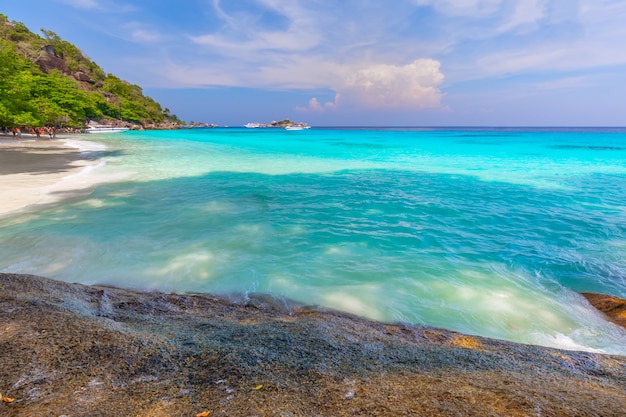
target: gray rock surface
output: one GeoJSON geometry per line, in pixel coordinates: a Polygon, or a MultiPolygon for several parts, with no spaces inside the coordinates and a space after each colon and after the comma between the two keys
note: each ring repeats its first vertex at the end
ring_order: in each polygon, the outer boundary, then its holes
{"type": "Polygon", "coordinates": [[[383,324],[336,312],[298,305],[262,296],[233,301],[207,295],[148,293],[105,287],[70,284],[28,275],[0,274],[0,393],[14,401],[0,403],[0,416],[198,416],[403,416],[625,416],[626,404],[626,357],[566,351],[473,337],[435,328],[383,324]]]}

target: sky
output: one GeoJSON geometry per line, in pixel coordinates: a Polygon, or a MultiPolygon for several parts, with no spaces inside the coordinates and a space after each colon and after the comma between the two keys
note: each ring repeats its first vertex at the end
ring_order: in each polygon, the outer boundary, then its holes
{"type": "Polygon", "coordinates": [[[238,126],[250,122],[268,122],[287,118],[317,126],[626,126],[626,0],[162,0],[0,0],[0,12],[13,21],[23,22],[34,33],[45,27],[72,43],[107,72],[142,87],[144,92],[183,120],[238,126]]]}

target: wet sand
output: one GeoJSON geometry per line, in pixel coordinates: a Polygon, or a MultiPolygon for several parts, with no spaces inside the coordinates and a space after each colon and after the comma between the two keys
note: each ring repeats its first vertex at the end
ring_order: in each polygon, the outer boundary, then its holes
{"type": "Polygon", "coordinates": [[[75,196],[77,192],[85,192],[91,184],[81,180],[80,175],[87,167],[94,166],[99,162],[90,154],[69,146],[62,139],[48,140],[25,137],[21,140],[16,140],[11,137],[0,136],[0,217],[38,205],[52,203],[75,196]]]}

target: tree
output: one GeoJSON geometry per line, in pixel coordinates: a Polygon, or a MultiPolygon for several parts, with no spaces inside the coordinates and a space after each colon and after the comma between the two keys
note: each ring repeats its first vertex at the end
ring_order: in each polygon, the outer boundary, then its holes
{"type": "Polygon", "coordinates": [[[172,116],[169,109],[163,110],[159,103],[144,95],[140,86],[129,83],[111,74],[107,74],[95,63],[88,58],[74,45],[62,39],[52,30],[41,29],[44,38],[31,32],[20,22],[9,22],[6,16],[0,14],[0,125],[8,127],[24,125],[37,126],[46,124],[51,125],[66,125],[79,127],[89,119],[113,118],[139,123],[161,122],[166,119],[179,121],[174,114],[172,116]],[[68,71],[50,70],[46,72],[40,68],[38,63],[45,52],[41,49],[49,44],[57,57],[62,58],[68,71]],[[91,82],[80,82],[73,77],[77,71],[86,73],[90,78],[91,82]]]}
{"type": "Polygon", "coordinates": [[[13,51],[8,43],[0,41],[0,125],[10,127],[22,125],[32,125],[37,124],[38,120],[34,114],[35,110],[30,102],[30,89],[33,83],[32,76],[31,64],[22,57],[13,51]]]}

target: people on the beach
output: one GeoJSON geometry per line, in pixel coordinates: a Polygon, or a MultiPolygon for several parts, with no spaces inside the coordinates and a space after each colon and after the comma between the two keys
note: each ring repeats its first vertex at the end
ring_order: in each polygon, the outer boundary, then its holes
{"type": "MultiPolygon", "coordinates": [[[[57,128],[50,126],[45,126],[41,127],[37,127],[23,128],[29,134],[36,137],[38,139],[46,139],[51,140],[56,138],[57,128]]],[[[5,136],[12,135],[15,140],[19,140],[23,139],[22,134],[23,129],[19,127],[8,128],[4,127],[0,127],[0,135],[5,136]]],[[[61,131],[65,133],[78,133],[75,129],[67,128],[61,131]]]]}

